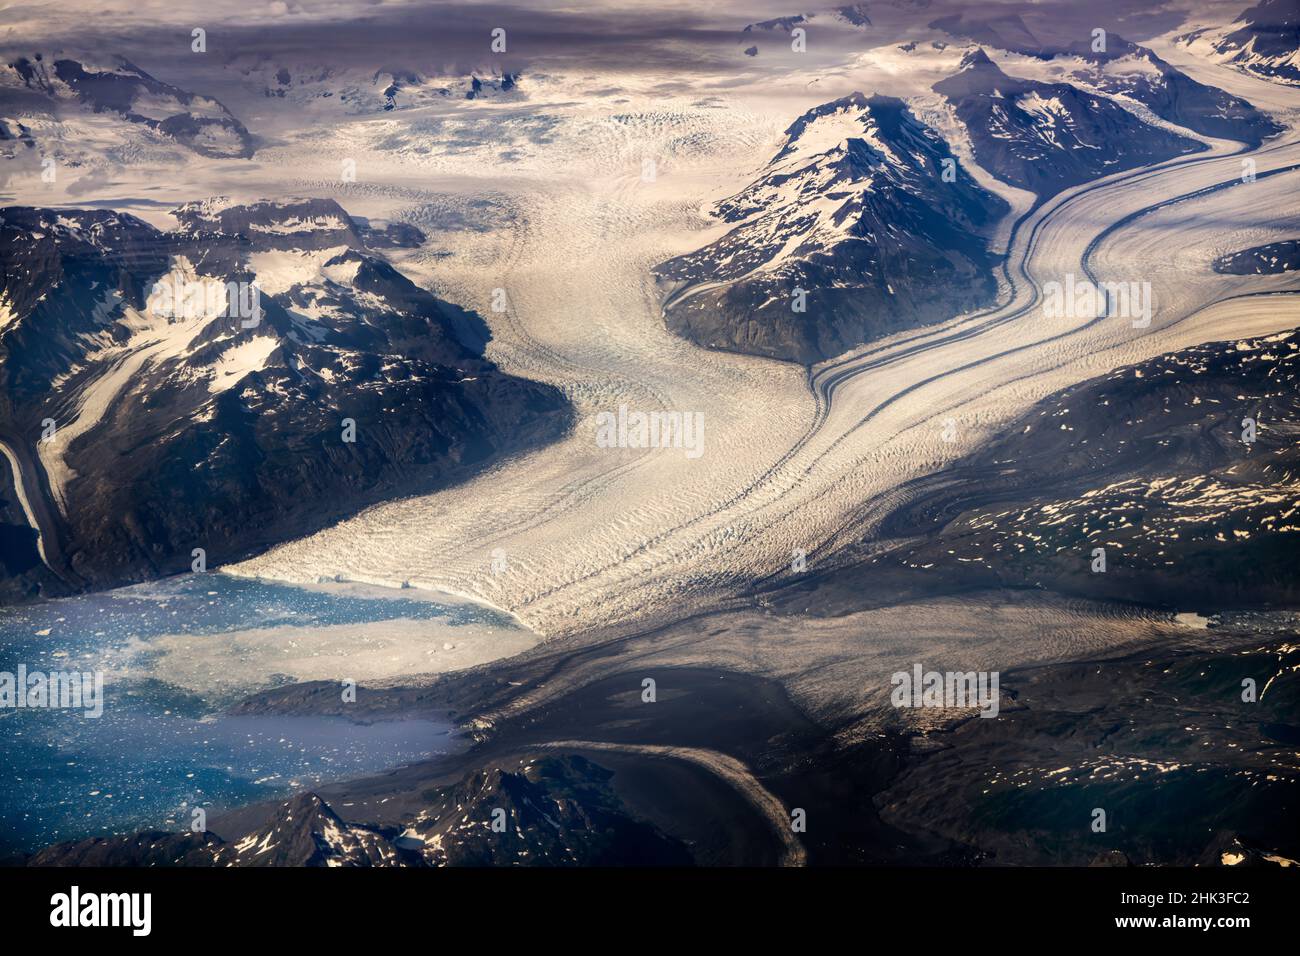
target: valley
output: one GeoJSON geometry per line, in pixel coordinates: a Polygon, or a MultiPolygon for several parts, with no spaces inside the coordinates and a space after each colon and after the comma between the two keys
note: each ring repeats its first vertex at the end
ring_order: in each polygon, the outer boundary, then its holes
{"type": "Polygon", "coordinates": [[[1300,325],[1300,102],[1269,0],[1234,19],[1217,6],[1108,13],[1101,47],[1084,8],[963,10],[950,3],[885,0],[832,10],[693,11],[677,26],[620,10],[616,30],[578,42],[573,11],[545,9],[501,51],[483,52],[489,23],[446,29],[469,53],[429,58],[421,4],[335,21],[289,11],[211,33],[213,56],[122,34],[123,59],[18,39],[1,67],[0,538],[0,663],[73,655],[120,681],[113,725],[135,752],[84,794],[113,740],[48,724],[1,750],[30,796],[10,801],[6,861],[36,865],[341,866],[1292,865],[1296,734],[1297,330],[1300,325]],[[894,707],[890,677],[913,669],[1002,675],[1000,704],[986,720],[967,707],[894,707]],[[1131,308],[1060,294],[1083,286],[1132,290],[1131,308]],[[188,833],[178,811],[211,808],[207,830],[188,833]],[[139,812],[94,803],[106,793],[138,796],[139,812]],[[1087,815],[1100,807],[1116,825],[1100,840],[1087,815]]]}

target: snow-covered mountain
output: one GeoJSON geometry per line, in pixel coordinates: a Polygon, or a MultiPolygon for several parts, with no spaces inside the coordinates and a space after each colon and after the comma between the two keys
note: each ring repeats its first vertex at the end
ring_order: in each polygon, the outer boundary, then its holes
{"type": "Polygon", "coordinates": [[[569,425],[567,405],[554,389],[504,375],[482,356],[489,333],[482,320],[414,285],[365,243],[370,227],[354,221],[332,200],[311,199],[238,206],[223,200],[187,204],[174,212],[181,228],[164,233],[129,215],[105,211],[59,211],[17,207],[0,211],[0,420],[9,424],[0,439],[27,457],[29,495],[50,503],[44,537],[70,580],[101,586],[190,568],[192,548],[204,548],[209,566],[239,558],[288,537],[308,533],[383,497],[433,488],[463,476],[503,452],[556,437],[569,425]],[[355,423],[355,441],[345,438],[346,418],[355,423]],[[46,437],[42,421],[57,427],[46,437]]]}
{"type": "Polygon", "coordinates": [[[1217,88],[1200,83],[1166,62],[1150,50],[1111,34],[1107,39],[1106,52],[1093,52],[1088,42],[1078,42],[1064,52],[1052,55],[1053,62],[1071,67],[1071,80],[1077,85],[1087,85],[1109,95],[1126,97],[1144,106],[1159,118],[1207,136],[1234,140],[1257,146],[1267,137],[1282,131],[1282,127],[1245,100],[1217,88]]]}
{"type": "Polygon", "coordinates": [[[1262,0],[1257,4],[1245,10],[1226,28],[1201,28],[1178,38],[1193,50],[1252,74],[1274,81],[1292,85],[1300,85],[1300,8],[1294,0],[1262,0]]]}
{"type": "Polygon", "coordinates": [[[225,67],[239,74],[241,81],[250,91],[269,98],[282,99],[297,106],[334,109],[347,114],[364,114],[415,108],[449,100],[475,100],[520,94],[518,73],[487,70],[462,74],[432,74],[395,67],[367,69],[322,64],[318,61],[266,60],[262,59],[247,61],[236,59],[225,67]]]}
{"type": "MultiPolygon", "coordinates": [[[[129,123],[146,127],[205,156],[221,158],[250,157],[255,149],[249,132],[218,100],[163,83],[123,58],[115,57],[102,66],[66,57],[47,57],[38,53],[30,57],[19,57],[0,70],[0,100],[6,112],[22,115],[34,109],[53,113],[74,103],[96,113],[113,112],[129,123]]],[[[8,125],[17,122],[17,118],[7,118],[8,125]]]]}
{"type": "Polygon", "coordinates": [[[1089,93],[1067,83],[1050,83],[1008,76],[980,48],[963,58],[960,71],[932,87],[947,99],[969,132],[976,160],[999,179],[1046,197],[1066,188],[1098,177],[1203,150],[1203,144],[1149,124],[1105,96],[1089,93]]]}
{"type": "Polygon", "coordinates": [[[1069,45],[1057,45],[1041,41],[1017,14],[988,15],[968,11],[932,22],[931,27],[991,48],[1050,63],[1052,74],[1059,74],[1058,66],[1068,70],[1067,78],[1072,85],[1109,96],[1122,97],[1146,109],[1159,118],[1204,135],[1237,140],[1255,146],[1282,128],[1242,98],[1196,81],[1155,54],[1152,50],[1128,41],[1111,30],[1105,37],[1105,50],[1094,51],[1092,38],[1072,41],[1069,45]]]}
{"type": "Polygon", "coordinates": [[[670,327],[701,345],[811,363],[893,330],[924,324],[988,301],[997,290],[992,273],[997,261],[980,233],[1008,211],[1005,202],[982,189],[961,167],[942,138],[915,118],[900,99],[856,93],[808,111],[786,130],[786,143],[751,185],[716,206],[715,215],[736,227],[708,246],[659,265],[656,274],[688,288],[672,298],[664,311],[670,327]]]}

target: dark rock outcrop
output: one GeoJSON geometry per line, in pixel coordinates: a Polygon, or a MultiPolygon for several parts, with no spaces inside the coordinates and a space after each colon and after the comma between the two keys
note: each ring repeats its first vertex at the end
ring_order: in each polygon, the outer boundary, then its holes
{"type": "Polygon", "coordinates": [[[234,833],[176,834],[150,831],[132,835],[94,838],[47,847],[25,861],[32,866],[247,866],[338,867],[691,865],[692,858],[685,846],[632,814],[608,786],[611,773],[577,755],[538,758],[514,771],[493,767],[474,772],[455,784],[425,792],[423,806],[408,827],[345,821],[315,793],[301,793],[273,809],[263,823],[234,833]]]}
{"type": "Polygon", "coordinates": [[[1006,429],[1000,437],[951,468],[914,483],[909,503],[885,521],[882,533],[910,541],[870,564],[873,569],[918,569],[932,585],[1038,587],[1093,598],[1207,612],[1226,607],[1293,606],[1300,598],[1300,576],[1294,558],[1300,535],[1295,479],[1300,467],[1300,332],[1259,339],[1212,343],[1125,367],[1051,396],[1006,429]],[[1093,571],[1095,547],[1105,549],[1105,572],[1093,571]]]}
{"type": "Polygon", "coordinates": [[[1213,267],[1216,272],[1234,275],[1271,275],[1300,270],[1300,239],[1289,239],[1252,247],[1222,256],[1214,261],[1213,267]]]}

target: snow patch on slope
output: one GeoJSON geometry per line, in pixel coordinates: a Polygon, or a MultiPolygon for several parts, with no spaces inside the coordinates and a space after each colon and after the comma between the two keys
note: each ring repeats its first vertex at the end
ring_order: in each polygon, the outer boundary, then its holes
{"type": "Polygon", "coordinates": [[[355,276],[356,263],[348,276],[345,263],[327,270],[326,263],[348,250],[346,245],[341,245],[319,250],[271,250],[252,253],[248,258],[248,266],[255,275],[257,285],[265,294],[276,295],[288,292],[296,286],[323,283],[326,279],[337,281],[355,276]]]}
{"type": "Polygon", "coordinates": [[[222,353],[213,366],[213,376],[208,386],[212,393],[220,393],[234,386],[248,373],[262,369],[266,360],[279,344],[276,339],[267,336],[258,336],[243,341],[222,353]]]}

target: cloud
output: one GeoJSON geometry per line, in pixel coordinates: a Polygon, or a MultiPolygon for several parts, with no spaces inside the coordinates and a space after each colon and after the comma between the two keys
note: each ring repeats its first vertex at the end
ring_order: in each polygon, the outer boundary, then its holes
{"type": "Polygon", "coordinates": [[[417,70],[438,64],[480,68],[488,57],[492,29],[507,30],[507,54],[498,61],[503,69],[520,69],[543,61],[596,69],[637,67],[675,69],[711,68],[736,58],[739,32],[753,12],[671,1],[653,6],[619,0],[585,5],[549,2],[432,2],[416,0],[320,0],[307,6],[290,0],[276,0],[256,6],[222,0],[101,0],[78,11],[16,6],[0,12],[1,42],[7,52],[53,49],[112,51],[144,64],[174,60],[181,66],[189,52],[189,31],[198,26],[207,31],[209,54],[220,58],[299,51],[314,56],[322,66],[378,61],[417,70]]]}
{"type": "Polygon", "coordinates": [[[112,172],[107,168],[97,168],[79,177],[65,188],[67,195],[71,197],[79,196],[91,193],[99,193],[116,184],[112,172]]]}

